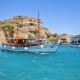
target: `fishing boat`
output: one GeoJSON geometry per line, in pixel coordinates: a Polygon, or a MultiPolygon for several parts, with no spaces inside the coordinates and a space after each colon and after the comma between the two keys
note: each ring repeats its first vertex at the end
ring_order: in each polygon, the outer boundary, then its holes
{"type": "Polygon", "coordinates": [[[1,49],[2,51],[6,51],[19,52],[29,52],[42,53],[40,52],[44,53],[51,52],[56,52],[59,46],[59,44],[53,44],[55,45],[51,44],[44,44],[43,40],[39,39],[41,40],[35,39],[11,39],[10,38],[9,43],[4,44],[3,42],[1,45],[1,49]]]}

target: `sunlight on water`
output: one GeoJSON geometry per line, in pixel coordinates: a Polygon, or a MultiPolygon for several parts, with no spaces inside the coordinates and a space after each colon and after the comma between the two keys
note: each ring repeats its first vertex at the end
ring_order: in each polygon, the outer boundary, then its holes
{"type": "Polygon", "coordinates": [[[0,80],[80,80],[80,48],[70,47],[71,46],[62,45],[62,47],[61,45],[56,53],[43,53],[39,54],[35,53],[20,53],[14,52],[0,51],[0,80]]]}

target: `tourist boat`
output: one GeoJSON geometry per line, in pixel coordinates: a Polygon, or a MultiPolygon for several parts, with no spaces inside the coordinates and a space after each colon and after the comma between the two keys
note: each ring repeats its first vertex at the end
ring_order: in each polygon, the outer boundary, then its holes
{"type": "Polygon", "coordinates": [[[9,42],[5,44],[3,42],[1,45],[1,50],[4,51],[8,51],[21,52],[28,52],[41,53],[42,52],[43,53],[52,52],[56,52],[59,46],[59,44],[53,44],[55,45],[51,44],[46,43],[48,44],[44,44],[44,40],[38,39],[9,39],[9,42]]]}

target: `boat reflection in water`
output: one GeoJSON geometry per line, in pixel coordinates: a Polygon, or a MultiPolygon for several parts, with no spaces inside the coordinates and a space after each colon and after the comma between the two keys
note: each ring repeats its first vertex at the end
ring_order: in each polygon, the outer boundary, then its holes
{"type": "Polygon", "coordinates": [[[29,52],[42,53],[52,52],[56,52],[59,46],[59,44],[50,44],[46,42],[46,39],[33,39],[35,38],[27,39],[22,39],[20,38],[16,39],[12,39],[10,38],[6,44],[2,43],[1,48],[2,51],[9,51],[22,52],[29,52]],[[46,45],[46,43],[47,43],[47,44],[46,45]]]}

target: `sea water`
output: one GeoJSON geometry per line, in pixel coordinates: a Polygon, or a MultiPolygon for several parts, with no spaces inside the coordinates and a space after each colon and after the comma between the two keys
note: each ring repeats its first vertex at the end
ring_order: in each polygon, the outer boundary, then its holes
{"type": "Polygon", "coordinates": [[[67,46],[68,45],[62,45],[62,47],[61,45],[56,53],[43,53],[39,54],[33,53],[18,53],[14,52],[0,51],[0,80],[80,80],[80,48],[67,46]]]}

